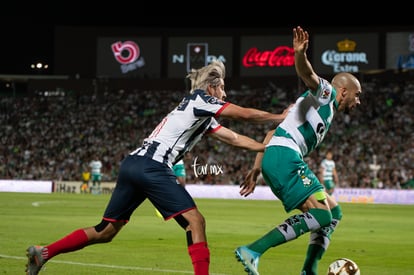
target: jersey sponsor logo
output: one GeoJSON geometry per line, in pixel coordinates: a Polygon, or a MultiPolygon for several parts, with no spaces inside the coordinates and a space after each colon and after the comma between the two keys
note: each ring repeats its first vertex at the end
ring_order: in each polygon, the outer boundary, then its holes
{"type": "Polygon", "coordinates": [[[190,100],[188,98],[184,98],[179,104],[177,107],[177,110],[180,111],[184,111],[188,105],[190,100]]]}
{"type": "Polygon", "coordinates": [[[207,99],[207,102],[211,104],[221,104],[225,103],[223,101],[219,99],[214,97],[211,97],[207,99]]]}

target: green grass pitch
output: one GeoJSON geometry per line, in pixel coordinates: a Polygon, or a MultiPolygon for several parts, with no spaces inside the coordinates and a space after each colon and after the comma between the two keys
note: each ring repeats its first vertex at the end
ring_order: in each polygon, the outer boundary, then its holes
{"type": "MultiPolygon", "coordinates": [[[[93,245],[76,252],[58,255],[46,264],[41,274],[118,274],[144,274],[148,275],[171,274],[192,274],[192,266],[187,251],[184,231],[172,220],[166,222],[156,216],[154,207],[146,201],[141,207],[136,210],[130,221],[111,243],[93,245]]],[[[110,195],[90,195],[57,193],[49,194],[17,193],[2,192],[0,196],[0,274],[24,274],[26,260],[25,249],[32,244],[45,245],[60,238],[76,229],[99,223],[110,195]]],[[[414,205],[390,205],[342,203],[344,218],[334,234],[329,248],[319,265],[319,275],[325,275],[330,262],[339,257],[346,257],[352,259],[359,265],[362,275],[396,275],[413,274],[414,266],[414,205]]],[[[233,251],[237,246],[247,244],[270,230],[288,217],[279,201],[204,199],[196,199],[199,208],[206,218],[208,239],[211,254],[210,275],[238,275],[245,274],[241,264],[236,261],[233,251]]],[[[306,234],[293,241],[267,251],[260,260],[259,271],[262,275],[299,275],[310,234],[306,234]]]]}

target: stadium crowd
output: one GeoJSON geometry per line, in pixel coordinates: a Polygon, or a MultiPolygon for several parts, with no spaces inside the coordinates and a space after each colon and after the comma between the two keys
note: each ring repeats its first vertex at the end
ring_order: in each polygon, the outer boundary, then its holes
{"type": "MultiPolygon", "coordinates": [[[[102,162],[103,181],[115,181],[119,164],[126,154],[138,147],[160,119],[179,102],[186,91],[155,89],[151,91],[135,90],[131,91],[123,90],[94,94],[65,93],[46,97],[45,93],[28,96],[3,96],[0,92],[0,179],[18,179],[68,181],[81,181],[82,168],[96,154],[102,162]]],[[[403,189],[414,188],[414,113],[412,109],[414,102],[414,82],[408,80],[392,82],[373,78],[367,82],[362,81],[364,91],[361,106],[349,114],[336,114],[346,116],[350,119],[338,119],[329,133],[323,146],[309,156],[308,164],[316,172],[326,150],[331,149],[334,154],[340,181],[338,187],[403,189]],[[380,165],[378,171],[373,169],[373,164],[380,165]]],[[[252,165],[255,154],[251,152],[236,150],[227,145],[220,144],[212,139],[206,138],[192,152],[191,162],[187,162],[187,184],[233,184],[238,185],[252,165]]],[[[279,113],[301,92],[298,87],[270,87],[258,89],[227,90],[229,101],[243,106],[256,108],[279,113]]],[[[218,119],[222,124],[262,142],[267,129],[264,125],[257,125],[218,119]]]]}

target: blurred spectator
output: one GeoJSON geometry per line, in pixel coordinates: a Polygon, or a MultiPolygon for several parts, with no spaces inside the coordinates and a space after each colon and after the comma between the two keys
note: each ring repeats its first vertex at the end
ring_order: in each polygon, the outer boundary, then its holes
{"type": "MultiPolygon", "coordinates": [[[[77,97],[71,94],[52,96],[41,95],[24,97],[0,96],[0,179],[65,180],[79,180],[79,171],[90,156],[96,153],[93,148],[100,148],[102,180],[115,182],[118,164],[128,152],[137,146],[138,141],[143,140],[172,106],[184,91],[165,90],[154,89],[153,91],[127,90],[114,91],[102,93],[99,97],[85,93],[77,97]]],[[[341,175],[341,181],[337,187],[372,188],[374,183],[376,188],[414,188],[412,182],[414,171],[414,113],[412,109],[414,102],[414,81],[409,79],[391,81],[375,78],[361,83],[364,87],[363,104],[353,113],[354,119],[338,119],[325,140],[324,147],[311,155],[308,164],[317,167],[327,148],[334,148],[337,172],[341,175]],[[377,155],[377,161],[381,166],[376,183],[369,169],[373,155],[377,155]]],[[[252,163],[255,154],[245,151],[235,150],[229,146],[222,145],[206,137],[192,152],[192,160],[197,156],[200,162],[221,165],[223,174],[195,177],[190,161],[187,176],[187,183],[210,184],[239,184],[249,169],[246,164],[252,163]]],[[[289,98],[296,97],[297,87],[277,87],[270,89],[243,89],[239,91],[228,90],[233,102],[245,106],[253,107],[279,113],[290,103],[289,98]]],[[[263,140],[266,129],[264,125],[245,124],[235,121],[220,120],[223,125],[257,140],[263,140]]],[[[340,114],[349,118],[351,114],[340,114]]]]}

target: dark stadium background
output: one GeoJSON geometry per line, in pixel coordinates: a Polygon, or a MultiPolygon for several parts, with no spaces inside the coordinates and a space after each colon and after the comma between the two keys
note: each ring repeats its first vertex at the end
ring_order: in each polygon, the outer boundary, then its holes
{"type": "MultiPolygon", "coordinates": [[[[230,11],[215,3],[197,3],[197,6],[173,3],[180,10],[172,9],[160,3],[162,10],[148,8],[139,3],[129,6],[125,3],[112,5],[100,3],[87,10],[81,3],[74,1],[69,5],[58,2],[49,5],[39,12],[39,3],[25,3],[19,11],[4,8],[0,21],[1,40],[0,45],[0,84],[14,83],[15,91],[0,89],[0,95],[9,95],[15,92],[26,95],[34,95],[33,91],[54,90],[58,87],[68,91],[74,90],[78,96],[85,96],[92,101],[94,89],[101,84],[109,86],[110,93],[97,89],[101,96],[100,103],[114,107],[105,101],[114,97],[124,103],[124,98],[131,95],[137,86],[141,91],[157,91],[164,90],[164,100],[175,96],[168,92],[172,89],[179,94],[185,91],[186,85],[183,78],[167,79],[166,57],[161,57],[161,79],[111,79],[109,83],[96,78],[96,37],[111,35],[124,36],[136,35],[161,37],[165,42],[171,36],[233,36],[237,37],[253,35],[285,35],[290,39],[292,28],[299,24],[310,31],[311,35],[327,33],[380,33],[380,44],[384,46],[386,33],[395,31],[408,32],[414,31],[414,25],[405,14],[410,10],[402,6],[393,5],[385,12],[369,12],[349,3],[344,3],[342,8],[331,8],[332,4],[320,10],[308,10],[303,6],[288,6],[281,2],[277,8],[260,4],[250,5],[241,4],[230,11]],[[62,48],[75,47],[86,49],[77,55],[62,55],[62,48]],[[49,65],[48,69],[34,71],[30,67],[30,63],[41,61],[49,65]],[[70,78],[69,88],[54,78],[64,75],[70,78]],[[81,37],[79,43],[71,41],[73,36],[81,37]],[[90,43],[81,44],[83,40],[90,43]]],[[[364,99],[366,104],[354,115],[363,126],[349,128],[355,131],[364,151],[354,157],[356,170],[362,170],[358,173],[358,183],[367,186],[365,170],[372,160],[372,144],[375,139],[377,146],[385,144],[398,145],[400,154],[410,150],[410,124],[399,121],[398,127],[409,129],[392,136],[393,140],[379,141],[380,135],[389,132],[388,128],[380,128],[374,123],[384,118],[391,124],[394,113],[392,109],[400,103],[409,103],[402,108],[408,109],[411,97],[401,98],[401,94],[407,94],[411,91],[413,70],[403,74],[395,74],[395,70],[385,70],[385,48],[381,45],[380,49],[378,73],[361,75],[363,82],[369,82],[364,99]],[[372,134],[367,138],[363,138],[367,128],[372,130],[372,134]],[[395,97],[395,101],[389,101],[389,96],[395,97]]],[[[266,109],[271,102],[272,111],[278,112],[288,102],[280,101],[273,105],[272,97],[278,90],[287,91],[285,101],[302,89],[295,75],[287,77],[240,77],[239,63],[233,58],[233,76],[226,78],[226,89],[235,93],[230,95],[234,102],[256,103],[258,96],[263,101],[258,106],[266,109]],[[251,92],[248,97],[243,93],[251,92]]],[[[348,145],[342,153],[342,158],[357,150],[353,144],[354,138],[346,141],[348,145]]],[[[392,166],[398,155],[390,154],[382,154],[383,161],[392,166]]],[[[14,105],[4,103],[4,114],[15,113],[16,117],[24,112],[15,112],[14,105]]],[[[332,138],[342,138],[333,131],[325,146],[330,146],[338,141],[332,138]]],[[[26,115],[31,119],[42,119],[41,113],[37,115],[26,108],[26,115]]],[[[259,140],[263,131],[259,131],[231,124],[255,134],[259,140]]],[[[208,148],[222,148],[207,140],[203,144],[208,148]]],[[[135,147],[145,133],[141,133],[137,140],[127,140],[135,147]]],[[[10,119],[10,125],[18,128],[19,119],[10,119]]],[[[117,159],[110,158],[111,165],[117,168],[117,159]]],[[[316,155],[311,165],[316,166],[320,155],[316,155]]],[[[342,161],[344,168],[354,169],[352,166],[342,161]]],[[[61,115],[67,115],[65,108],[60,108],[61,115]]],[[[153,97],[149,94],[145,95],[150,98],[142,102],[149,102],[153,97]]],[[[89,152],[80,159],[86,161],[89,152]]],[[[64,148],[65,140],[59,140],[64,148]]],[[[396,170],[393,165],[388,171],[396,170]]],[[[394,115],[400,118],[402,112],[394,115]]],[[[60,98],[50,98],[51,102],[60,98]]],[[[92,146],[90,150],[96,150],[96,146],[92,146]]],[[[41,156],[34,151],[33,156],[41,156]]],[[[201,155],[202,150],[194,152],[201,155]]],[[[234,45],[236,50],[241,45],[234,45]]],[[[243,163],[247,166],[250,160],[243,163]]]]}
{"type": "Polygon", "coordinates": [[[118,28],[139,30],[143,33],[154,35],[165,35],[176,34],[195,35],[201,33],[212,35],[235,34],[271,34],[277,32],[290,34],[293,27],[300,25],[312,32],[347,32],[354,31],[363,32],[390,31],[397,30],[401,31],[414,30],[414,25],[410,10],[402,4],[387,5],[387,9],[373,12],[370,6],[362,7],[353,3],[340,3],[339,7],[332,8],[332,3],[306,3],[294,5],[288,2],[264,2],[259,1],[220,5],[221,3],[186,2],[178,3],[170,2],[160,3],[152,1],[123,1],[119,3],[102,3],[98,2],[87,5],[82,1],[62,1],[28,2],[14,1],[3,8],[0,17],[0,31],[1,35],[0,50],[0,74],[29,74],[34,72],[27,64],[43,59],[50,67],[45,73],[54,74],[55,34],[56,28],[60,26],[86,27],[97,28],[118,28]]]}

